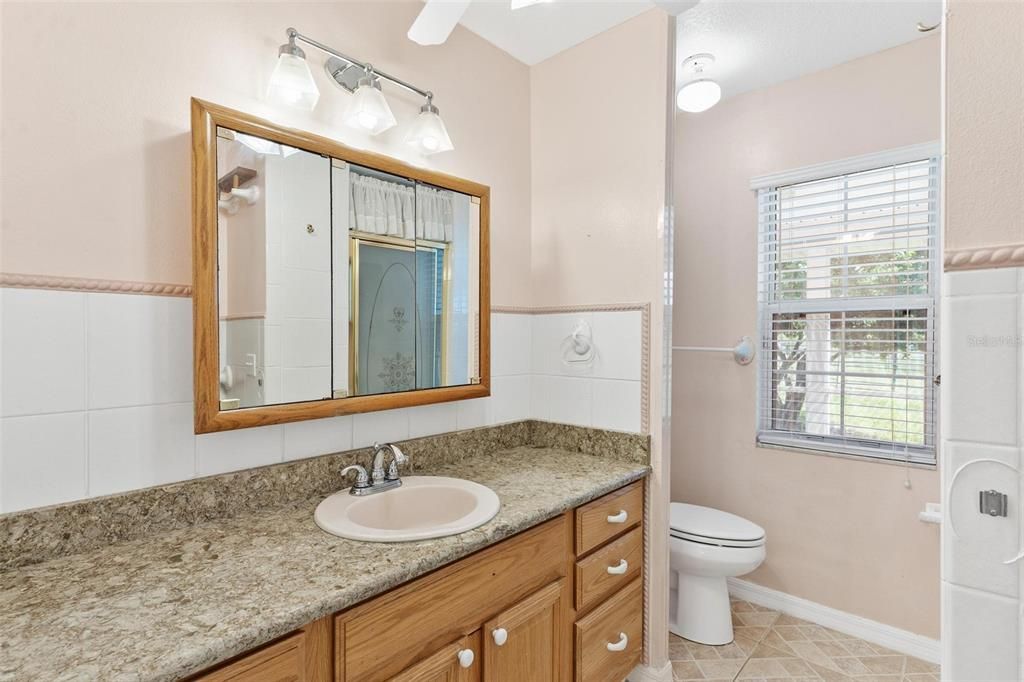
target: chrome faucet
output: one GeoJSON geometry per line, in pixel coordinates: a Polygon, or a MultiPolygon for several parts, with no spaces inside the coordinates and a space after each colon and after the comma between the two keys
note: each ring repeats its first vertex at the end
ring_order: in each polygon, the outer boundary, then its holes
{"type": "Polygon", "coordinates": [[[371,471],[368,475],[366,468],[358,464],[346,466],[342,471],[342,476],[346,476],[353,471],[357,472],[354,484],[350,489],[350,494],[358,496],[370,495],[401,486],[398,468],[407,463],[408,458],[397,445],[387,443],[383,444],[374,443],[374,452],[371,471]],[[385,457],[389,451],[391,455],[391,461],[385,470],[385,457]]]}

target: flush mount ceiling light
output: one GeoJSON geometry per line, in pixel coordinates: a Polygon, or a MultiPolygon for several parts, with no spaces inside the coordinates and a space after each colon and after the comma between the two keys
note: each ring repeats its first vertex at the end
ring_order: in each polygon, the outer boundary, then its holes
{"type": "Polygon", "coordinates": [[[408,132],[405,140],[408,145],[418,148],[421,152],[428,155],[450,150],[454,148],[444,123],[440,117],[437,107],[432,104],[432,97],[428,95],[426,103],[420,109],[420,113],[414,121],[408,132]]]}
{"type": "Polygon", "coordinates": [[[677,94],[677,105],[679,109],[686,112],[695,113],[706,111],[719,102],[721,98],[721,89],[718,83],[711,79],[703,77],[705,69],[715,62],[714,56],[707,53],[700,53],[687,58],[683,63],[682,67],[683,71],[693,74],[695,78],[683,86],[677,94]]]}
{"type": "Polygon", "coordinates": [[[396,125],[397,121],[382,92],[381,83],[385,81],[425,98],[426,102],[406,136],[406,142],[427,154],[455,149],[437,109],[432,103],[433,93],[420,88],[394,76],[375,69],[369,64],[355,59],[300,33],[292,27],[286,30],[288,42],[279,49],[279,58],[268,87],[268,98],[281,103],[313,110],[319,95],[303,51],[296,43],[301,42],[330,55],[324,65],[330,79],[354,97],[343,115],[343,122],[353,128],[376,135],[396,125]]]}

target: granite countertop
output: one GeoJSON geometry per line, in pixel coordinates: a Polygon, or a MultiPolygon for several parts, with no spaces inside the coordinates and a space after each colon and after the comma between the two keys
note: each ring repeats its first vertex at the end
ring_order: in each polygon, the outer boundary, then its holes
{"type": "Polygon", "coordinates": [[[503,506],[495,518],[480,528],[449,538],[394,544],[357,542],[328,535],[315,525],[312,514],[320,498],[184,528],[0,573],[0,680],[172,680],[193,673],[287,633],[318,618],[343,609],[503,539],[644,476],[650,469],[643,464],[550,448],[518,447],[419,472],[462,477],[487,485],[497,493],[503,506]]]}

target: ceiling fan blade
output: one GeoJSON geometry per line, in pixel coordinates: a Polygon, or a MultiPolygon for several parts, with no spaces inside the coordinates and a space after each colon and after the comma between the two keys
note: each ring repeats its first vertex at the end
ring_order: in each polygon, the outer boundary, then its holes
{"type": "Polygon", "coordinates": [[[427,0],[426,4],[421,11],[407,33],[408,38],[421,45],[435,45],[444,43],[469,5],[471,0],[427,0]]]}

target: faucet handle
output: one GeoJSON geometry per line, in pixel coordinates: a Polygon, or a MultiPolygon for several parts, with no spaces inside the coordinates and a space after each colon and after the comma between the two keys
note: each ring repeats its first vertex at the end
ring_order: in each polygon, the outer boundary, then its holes
{"type": "Polygon", "coordinates": [[[399,479],[398,467],[407,463],[409,459],[397,445],[391,444],[388,446],[391,451],[393,456],[388,468],[386,478],[385,480],[391,481],[399,479]]]}
{"type": "Polygon", "coordinates": [[[397,461],[399,465],[404,465],[408,460],[408,458],[397,444],[390,444],[390,448],[392,452],[395,461],[397,461]]]}
{"type": "Polygon", "coordinates": [[[369,477],[366,470],[363,466],[357,464],[353,464],[342,469],[341,474],[345,478],[350,472],[355,471],[357,474],[354,485],[352,487],[353,490],[363,489],[370,487],[369,477]]]}

